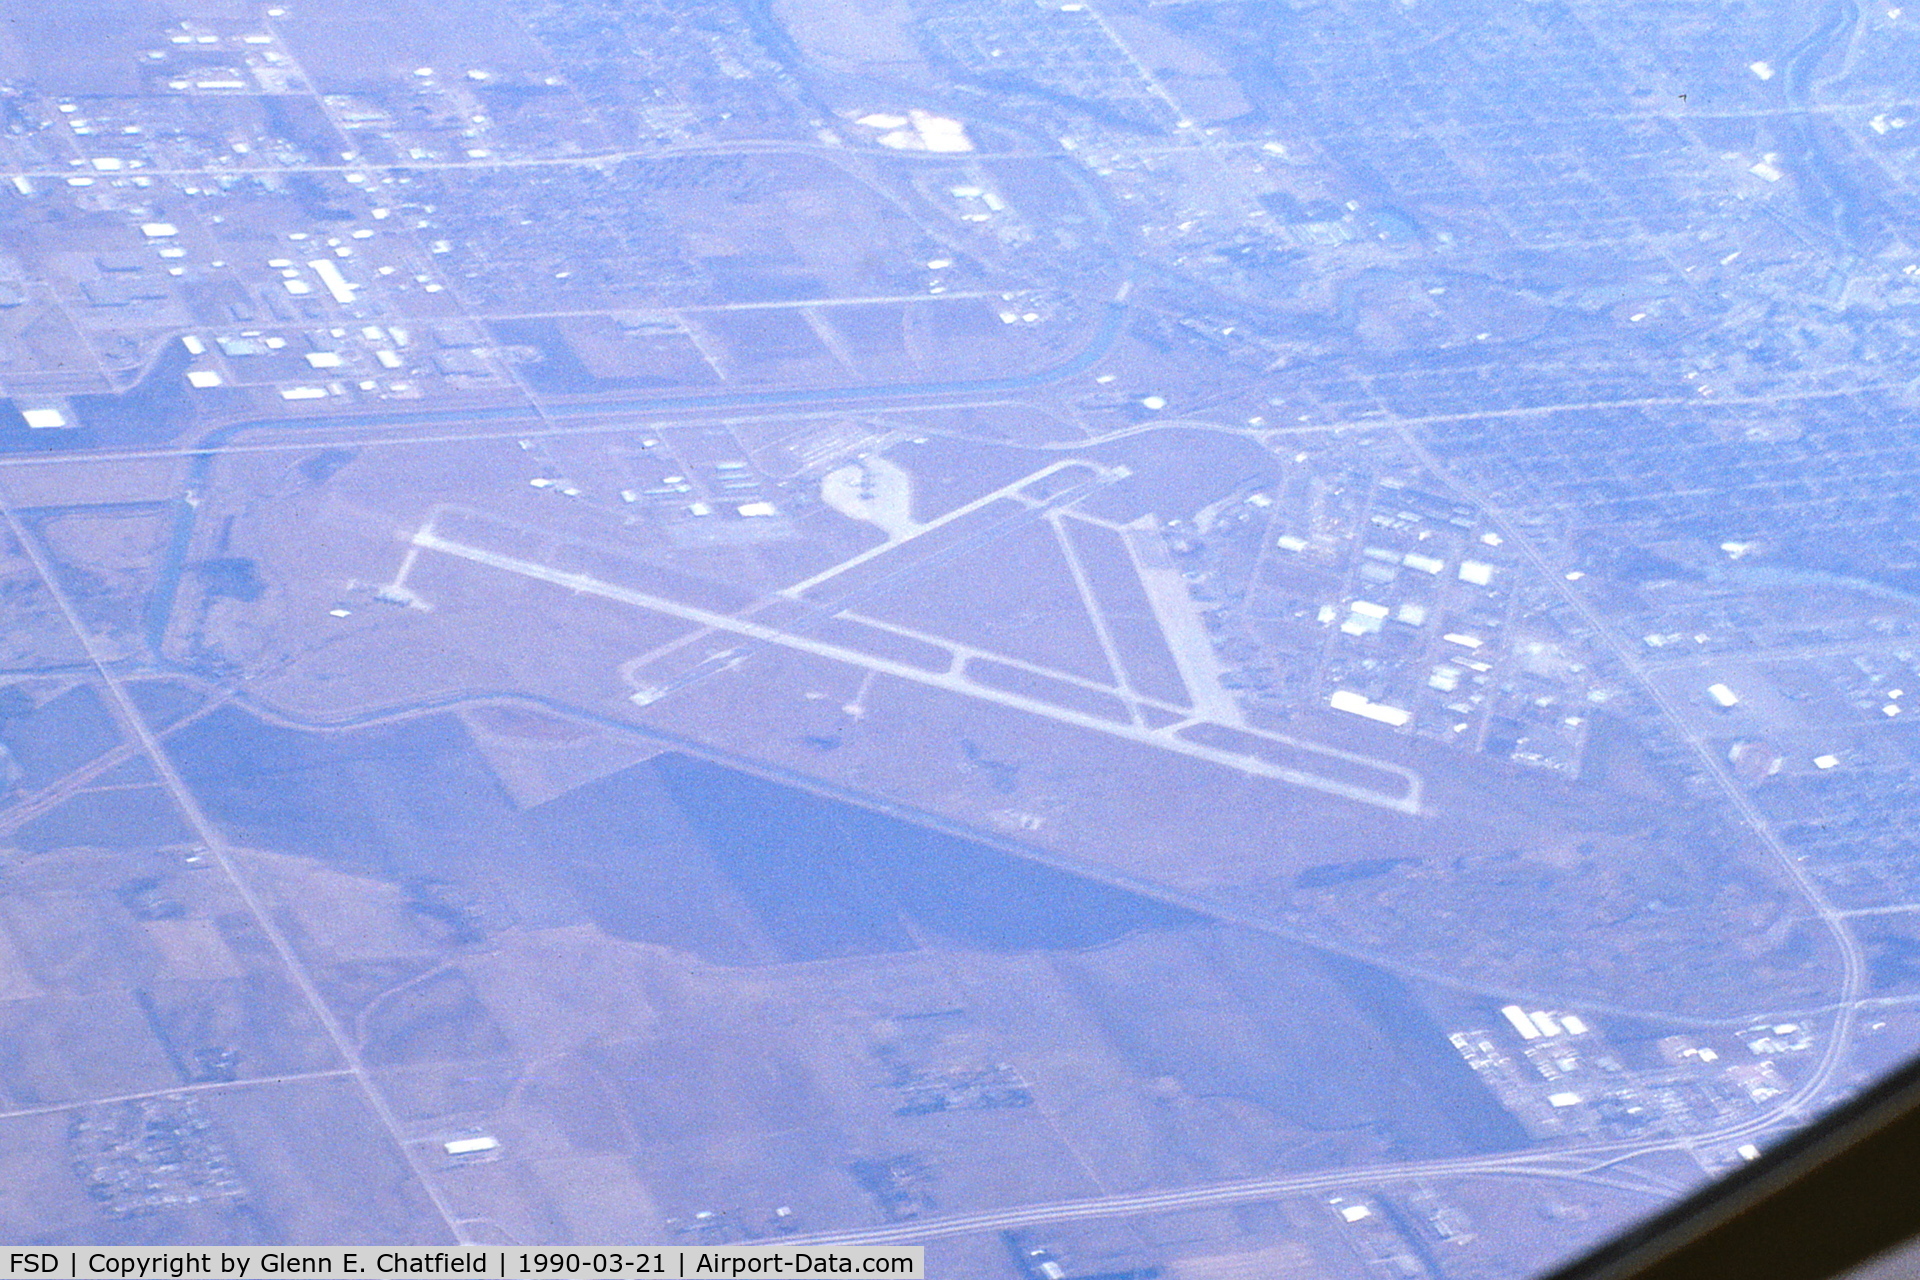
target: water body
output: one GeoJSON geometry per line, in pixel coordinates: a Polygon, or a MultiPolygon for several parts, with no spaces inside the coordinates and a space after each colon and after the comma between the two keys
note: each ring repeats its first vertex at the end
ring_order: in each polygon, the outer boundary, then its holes
{"type": "MultiPolygon", "coordinates": [[[[1085,348],[1057,364],[1034,372],[983,378],[747,391],[722,391],[610,398],[579,406],[549,406],[547,417],[563,420],[606,418],[630,413],[667,414],[811,405],[878,404],[962,395],[1006,393],[1045,385],[1086,371],[1106,356],[1124,329],[1130,308],[1117,300],[1103,305],[1099,325],[1085,348]]],[[[0,452],[67,452],[90,449],[151,447],[178,439],[191,427],[191,400],[181,381],[187,361],[183,348],[171,345],[136,388],[119,395],[72,397],[80,427],[62,430],[27,429],[10,400],[0,400],[0,452]]],[[[232,423],[212,430],[197,441],[191,483],[202,483],[220,447],[246,431],[264,428],[286,430],[469,426],[493,422],[537,425],[539,415],[528,405],[489,408],[430,409],[359,416],[344,414],[317,416],[280,415],[232,423]]]]}
{"type": "Polygon", "coordinates": [[[1816,68],[1854,29],[1860,16],[1857,0],[1829,0],[1811,33],[1783,57],[1782,89],[1789,105],[1797,109],[1783,119],[1779,136],[1791,170],[1796,174],[1796,188],[1810,221],[1830,233],[1841,248],[1850,252],[1862,248],[1875,226],[1885,226],[1889,212],[1876,194],[1862,187],[1842,162],[1850,147],[1843,133],[1815,115],[1812,95],[1816,68]]]}
{"type": "MultiPolygon", "coordinates": [[[[1130,309],[1117,300],[1104,306],[1099,326],[1085,349],[1056,365],[1030,373],[981,379],[751,392],[724,392],[602,400],[591,406],[551,408],[548,415],[559,420],[609,416],[620,412],[657,413],[777,407],[782,405],[871,404],[953,395],[1009,392],[1044,385],[1086,371],[1105,357],[1123,331],[1130,309]]],[[[374,420],[343,416],[268,418],[232,423],[207,433],[199,440],[188,470],[186,490],[193,494],[205,485],[223,446],[248,430],[269,427],[284,429],[469,425],[485,422],[529,422],[531,410],[524,406],[488,409],[426,410],[385,414],[374,420]]],[[[143,627],[151,657],[163,667],[162,644],[194,535],[199,504],[184,497],[174,503],[174,528],[157,570],[155,588],[150,594],[143,627]]],[[[88,431],[33,431],[21,425],[9,435],[10,402],[0,401],[0,453],[37,449],[55,451],[152,443],[138,433],[163,418],[129,409],[136,426],[119,435],[92,429],[94,418],[83,415],[88,431]]],[[[142,395],[172,403],[159,380],[178,372],[178,356],[168,355],[137,391],[127,393],[130,403],[143,404],[142,395]]]]}

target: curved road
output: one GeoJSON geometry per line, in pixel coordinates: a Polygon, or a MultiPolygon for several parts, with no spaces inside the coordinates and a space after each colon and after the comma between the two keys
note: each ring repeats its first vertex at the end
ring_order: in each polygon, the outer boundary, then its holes
{"type": "MultiPolygon", "coordinates": [[[[500,421],[547,421],[635,414],[658,415],[792,406],[881,404],[929,398],[1001,393],[1041,386],[1084,372],[1106,356],[1124,330],[1131,284],[1123,284],[1102,310],[1100,322],[1086,347],[1065,361],[1031,373],[969,380],[615,399],[583,405],[509,407],[483,410],[429,410],[356,419],[337,417],[277,417],[229,423],[203,435],[189,450],[191,460],[168,546],[162,558],[144,618],[145,641],[155,660],[165,666],[161,643],[171,617],[196,520],[199,497],[224,444],[246,431],[265,429],[364,428],[500,421]]],[[[529,426],[529,434],[547,434],[536,426],[529,426]]]]}
{"type": "Polygon", "coordinates": [[[1702,1145],[1731,1145],[1758,1138],[1776,1128],[1825,1085],[1818,1072],[1778,1106],[1753,1118],[1713,1131],[1654,1142],[1622,1141],[1481,1156],[1415,1161],[1217,1183],[1200,1186],[1028,1204],[927,1218],[874,1227],[782,1238],[780,1244],[856,1246],[917,1243],[949,1236],[1067,1222],[1232,1205],[1335,1189],[1377,1187],[1385,1183],[1468,1175],[1546,1178],[1602,1186],[1670,1204],[1690,1188],[1663,1184],[1656,1178],[1606,1177],[1603,1171],[1628,1159],[1659,1153],[1691,1154],[1702,1145]]]}
{"type": "MultiPolygon", "coordinates": [[[[1828,929],[1843,960],[1844,976],[1835,1021],[1815,1068],[1798,1087],[1765,1113],[1715,1131],[1652,1143],[1615,1142],[1488,1156],[1400,1163],[979,1211],[852,1231],[789,1238],[792,1244],[866,1244],[909,1243],[970,1232],[1226,1204],[1423,1177],[1474,1175],[1541,1177],[1578,1181],[1659,1197],[1659,1188],[1603,1177],[1598,1170],[1625,1158],[1657,1152],[1681,1152],[1757,1138],[1803,1116],[1828,1088],[1841,1067],[1865,985],[1865,960],[1846,920],[1824,898],[1713,755],[1689,735],[1701,758],[1828,929]]],[[[1030,389],[1084,371],[1106,355],[1123,330],[1125,290],[1106,310],[1090,344],[1067,362],[1031,374],[968,381],[631,399],[551,410],[553,417],[578,419],[626,413],[665,414],[806,405],[863,404],[1030,389]]],[[[146,620],[149,647],[160,668],[187,673],[159,656],[194,527],[198,488],[205,483],[222,445],[244,431],[265,428],[406,426],[525,418],[528,410],[515,408],[474,412],[430,411],[355,422],[338,418],[264,419],[230,424],[206,435],[193,448],[189,485],[146,620]]],[[[1793,71],[1815,61],[1814,46],[1834,38],[1833,17],[1852,11],[1845,1],[1830,8],[1828,21],[1798,52],[1793,71]]],[[[457,696],[355,718],[367,723],[470,701],[471,697],[457,696]]],[[[1511,537],[1552,581],[1560,580],[1526,539],[1511,537]]],[[[1611,644],[1611,633],[1576,594],[1567,597],[1611,644]]],[[[1642,681],[1676,725],[1685,723],[1651,681],[1642,681]]],[[[1151,423],[1114,433],[1114,438],[1183,424],[1151,423]]],[[[1628,669],[1642,675],[1632,654],[1618,650],[1628,669]]],[[[1481,501],[1499,524],[1501,513],[1481,501]]],[[[579,708],[554,708],[578,716],[579,708]]],[[[1448,472],[1429,459],[1439,475],[1448,472]]]]}
{"type": "Polygon", "coordinates": [[[1571,1167],[1564,1153],[1554,1155],[1475,1157],[1435,1160],[1378,1167],[1318,1172],[1086,1199],[1038,1203],[914,1220],[864,1229],[779,1238],[782,1246],[839,1246],[910,1245],[944,1237],[1049,1224],[1232,1205],[1335,1189],[1370,1187],[1386,1182],[1464,1175],[1541,1177],[1607,1187],[1667,1202],[1673,1195],[1656,1188],[1571,1167]]]}

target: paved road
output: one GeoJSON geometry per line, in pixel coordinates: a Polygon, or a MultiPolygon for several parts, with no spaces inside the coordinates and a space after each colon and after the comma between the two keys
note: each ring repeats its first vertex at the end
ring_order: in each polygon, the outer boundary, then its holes
{"type": "Polygon", "coordinates": [[[1031,1204],[916,1220],[859,1230],[820,1233],[783,1239],[783,1245],[864,1245],[913,1244],[956,1235],[1021,1228],[1066,1221],[1080,1221],[1239,1204],[1322,1191],[1379,1186],[1386,1183],[1466,1175],[1535,1177],[1597,1185],[1665,1201],[1673,1192],[1623,1177],[1609,1178],[1592,1167],[1592,1161],[1569,1151],[1434,1160],[1244,1180],[1185,1188],[1031,1204]]]}
{"type": "MultiPolygon", "coordinates": [[[[933,671],[784,630],[746,618],[707,610],[594,578],[457,542],[424,528],[414,535],[412,545],[589,595],[641,608],[761,643],[792,649],[915,684],[936,688],[1253,775],[1269,777],[1380,808],[1418,813],[1418,793],[1390,794],[1246,755],[1220,750],[1136,724],[1110,720],[976,682],[958,671],[933,671]]],[[[1260,733],[1297,748],[1334,756],[1334,750],[1305,742],[1260,733]]],[[[660,691],[642,690],[636,701],[651,701],[660,691]]],[[[1397,766],[1381,765],[1385,769],[1401,775],[1397,766]]]]}

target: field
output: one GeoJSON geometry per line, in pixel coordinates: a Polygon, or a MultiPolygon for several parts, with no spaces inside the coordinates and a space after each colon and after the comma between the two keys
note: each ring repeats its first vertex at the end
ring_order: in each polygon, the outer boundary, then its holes
{"type": "MultiPolygon", "coordinates": [[[[218,712],[177,739],[211,812],[241,845],[285,850],[235,855],[438,1185],[497,1231],[588,1241],[600,1230],[671,1233],[722,1216],[699,1231],[731,1238],[768,1231],[780,1205],[813,1228],[1323,1166],[1375,1149],[1412,1155],[1499,1148],[1505,1116],[1446,1055],[1435,1056],[1378,1002],[1418,1001],[1392,980],[969,843],[677,756],[662,756],[522,811],[487,786],[480,752],[451,717],[342,735],[250,728],[218,712]],[[497,1161],[443,1162],[434,1144],[473,1131],[500,1138],[497,1161]],[[1396,1093],[1408,1072],[1433,1076],[1417,1093],[1396,1093]],[[245,744],[237,755],[210,755],[215,741],[245,744]]],[[[98,989],[83,1004],[97,1035],[115,1006],[148,1059],[142,1075],[16,1086],[15,1106],[180,1087],[167,1065],[217,1045],[241,1070],[348,1083],[292,991],[251,980],[251,1011],[223,1014],[218,993],[269,958],[218,906],[218,878],[204,868],[119,893],[132,910],[167,913],[146,931],[153,958],[120,961],[146,973],[137,1003],[98,989]],[[198,1049],[167,1035],[191,1027],[198,1049]]],[[[18,1003],[52,996],[46,902],[97,913],[76,854],[51,859],[40,895],[8,911],[18,1003]]],[[[243,1173],[263,1158],[244,1144],[254,1093],[236,1084],[205,1103],[243,1173]]],[[[556,722],[498,712],[480,720],[542,750],[580,738],[556,722]]],[[[250,1190],[218,1198],[233,1212],[267,1198],[250,1190]]],[[[316,1229],[273,1212],[280,1239],[316,1229]]]]}
{"type": "Polygon", "coordinates": [[[924,1229],[953,1275],[1187,1280],[1514,1275],[1595,1238],[1883,1073],[1916,1042],[1919,755],[1910,251],[1895,188],[1910,188],[1911,17],[1876,11],[1652,22],[1633,5],[1316,7],[997,0],[71,0],[0,23],[0,1179],[0,1233],[26,1241],[726,1242],[924,1229]]]}
{"type": "MultiPolygon", "coordinates": [[[[902,440],[847,422],[836,451],[792,474],[758,469],[770,446],[762,423],[697,421],[563,438],[363,447],[336,470],[303,472],[274,451],[222,461],[237,488],[265,494],[229,521],[209,510],[199,519],[265,588],[250,600],[185,577],[166,642],[176,654],[207,650],[257,670],[254,686],[269,703],[317,722],[512,692],[713,755],[1021,842],[1037,857],[1196,906],[1479,982],[1495,982],[1510,963],[1510,933],[1562,896],[1582,907],[1655,883],[1682,895],[1705,874],[1670,796],[1618,791],[1608,780],[1547,780],[1497,760],[1467,757],[1330,710],[1248,708],[1225,680],[1214,605],[1195,596],[1168,551],[1190,522],[1267,479],[1271,463],[1241,441],[1149,435],[1084,450],[1027,450],[933,436],[902,440]],[[863,442],[884,449],[901,514],[872,517],[825,492],[825,476],[863,442]],[[1600,881],[1579,870],[1601,850],[1612,868],[1600,881]],[[1440,916],[1415,910],[1437,894],[1452,905],[1440,916]]],[[[1589,929],[1565,981],[1597,998],[1639,997],[1649,976],[1635,957],[1655,942],[1711,957],[1722,929],[1778,910],[1778,888],[1748,876],[1708,925],[1650,918],[1589,929]]],[[[1780,982],[1817,985],[1826,958],[1785,937],[1773,963],[1780,982]]],[[[561,794],[567,782],[549,767],[544,780],[514,782],[527,796],[561,794]]],[[[1661,997],[1698,1010],[1718,999],[1711,985],[1661,997]]]]}

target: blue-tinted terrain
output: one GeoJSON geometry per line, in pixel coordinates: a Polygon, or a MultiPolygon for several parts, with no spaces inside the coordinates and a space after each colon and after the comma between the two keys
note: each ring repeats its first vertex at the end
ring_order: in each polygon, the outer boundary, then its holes
{"type": "Polygon", "coordinates": [[[923,1243],[932,1274],[998,1279],[1529,1278],[1737,1169],[1920,1050],[1920,710],[1916,315],[1920,315],[1920,14],[1889,2],[1149,4],[1146,0],[78,0],[0,3],[0,1162],[0,1237],[24,1242],[923,1243]]]}

